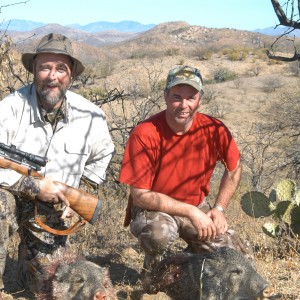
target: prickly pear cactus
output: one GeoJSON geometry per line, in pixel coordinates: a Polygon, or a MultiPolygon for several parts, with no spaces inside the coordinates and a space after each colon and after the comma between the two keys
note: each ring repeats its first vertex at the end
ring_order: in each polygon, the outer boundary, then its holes
{"type": "Polygon", "coordinates": [[[293,237],[300,236],[300,190],[297,190],[297,185],[293,180],[285,179],[278,182],[268,197],[262,193],[255,191],[245,193],[241,199],[241,206],[244,212],[251,217],[258,218],[272,216],[275,222],[268,222],[263,225],[263,232],[272,237],[278,237],[284,234],[288,234],[293,237]],[[287,228],[287,230],[282,230],[282,228],[287,228]]]}
{"type": "Polygon", "coordinates": [[[279,182],[275,188],[276,194],[278,198],[279,201],[293,200],[295,195],[296,189],[296,183],[292,180],[288,179],[284,179],[279,182]]]}
{"type": "Polygon", "coordinates": [[[242,208],[246,214],[250,216],[255,218],[264,217],[270,216],[275,208],[275,207],[268,197],[263,194],[263,193],[255,191],[251,191],[253,192],[248,192],[243,195],[241,201],[242,208]]]}

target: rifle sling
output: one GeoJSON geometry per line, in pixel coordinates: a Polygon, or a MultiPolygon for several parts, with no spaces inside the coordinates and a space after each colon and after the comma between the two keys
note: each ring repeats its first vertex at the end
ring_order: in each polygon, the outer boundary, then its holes
{"type": "Polygon", "coordinates": [[[60,230],[54,229],[45,224],[39,217],[38,214],[38,205],[36,200],[35,202],[35,222],[42,228],[48,232],[53,234],[60,235],[69,235],[78,231],[86,224],[86,220],[82,219],[83,220],[79,220],[68,228],[64,230],[60,230]]]}

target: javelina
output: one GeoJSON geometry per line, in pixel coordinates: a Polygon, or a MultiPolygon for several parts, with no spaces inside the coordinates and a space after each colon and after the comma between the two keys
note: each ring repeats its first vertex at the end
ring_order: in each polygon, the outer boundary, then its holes
{"type": "Polygon", "coordinates": [[[201,300],[232,300],[243,299],[247,300],[256,299],[268,299],[272,296],[273,290],[268,284],[255,270],[249,260],[240,253],[227,247],[223,247],[211,253],[205,254],[179,253],[172,257],[167,258],[160,262],[146,277],[144,281],[144,286],[148,293],[164,292],[173,299],[190,300],[194,299],[201,300]]]}
{"type": "Polygon", "coordinates": [[[94,263],[86,260],[85,258],[81,257],[74,253],[66,253],[61,256],[54,258],[48,265],[44,267],[44,278],[40,294],[39,292],[36,296],[38,300],[59,300],[63,299],[82,300],[101,300],[99,299],[113,300],[117,299],[113,286],[110,279],[108,269],[101,267],[94,263]]]}

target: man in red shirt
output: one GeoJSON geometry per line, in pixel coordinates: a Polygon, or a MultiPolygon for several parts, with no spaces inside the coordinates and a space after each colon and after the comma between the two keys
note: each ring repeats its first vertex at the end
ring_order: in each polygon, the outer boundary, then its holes
{"type": "Polygon", "coordinates": [[[243,244],[232,230],[228,230],[228,225],[224,212],[239,184],[242,169],[240,161],[240,154],[236,144],[230,132],[222,122],[214,118],[198,112],[203,92],[203,81],[199,70],[189,66],[178,66],[171,69],[168,74],[164,96],[167,109],[140,123],[132,132],[127,143],[120,174],[119,181],[130,185],[130,194],[128,211],[132,216],[125,220],[125,226],[130,225],[130,230],[138,239],[145,253],[144,269],[148,269],[161,259],[164,253],[175,240],[179,237],[186,241],[192,252],[201,253],[214,250],[220,246],[227,246],[244,251],[243,244]],[[205,202],[205,198],[209,193],[211,176],[218,160],[224,164],[224,173],[221,180],[218,195],[212,208],[205,202]]]}

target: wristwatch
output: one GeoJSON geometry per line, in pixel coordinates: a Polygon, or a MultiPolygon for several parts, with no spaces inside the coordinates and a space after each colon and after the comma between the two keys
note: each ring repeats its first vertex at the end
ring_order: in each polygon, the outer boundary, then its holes
{"type": "Polygon", "coordinates": [[[225,214],[225,210],[222,206],[216,205],[215,204],[213,208],[215,208],[224,214],[225,214]]]}

